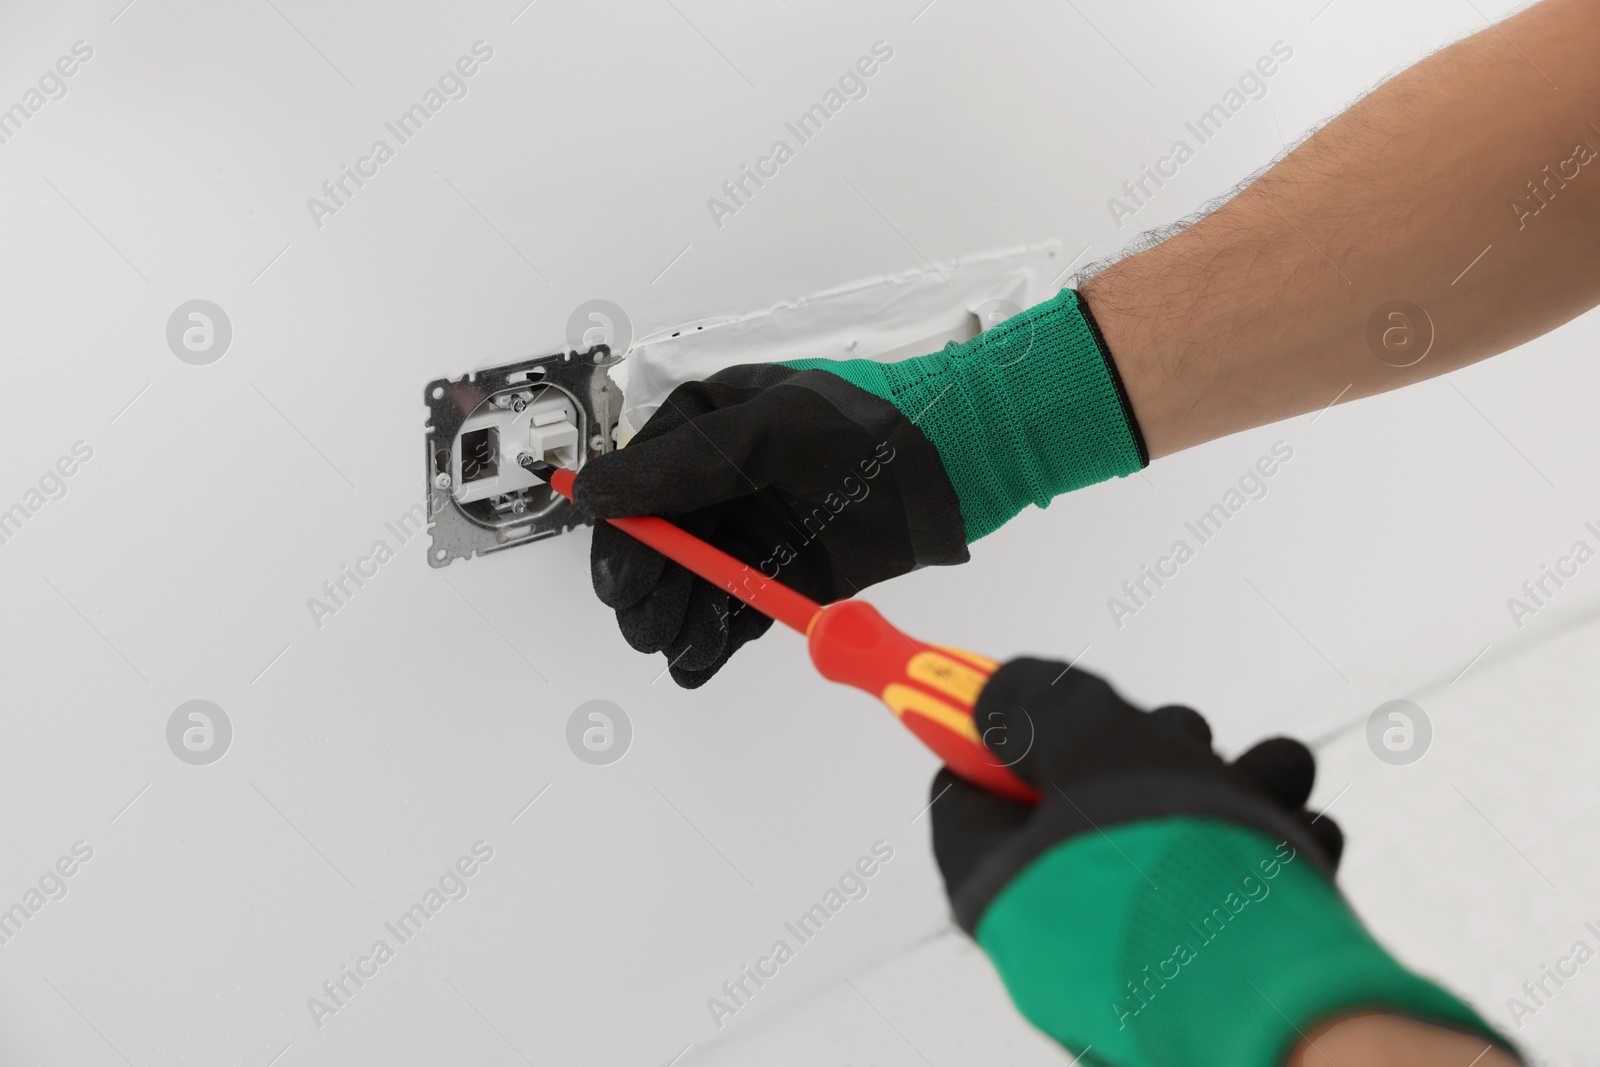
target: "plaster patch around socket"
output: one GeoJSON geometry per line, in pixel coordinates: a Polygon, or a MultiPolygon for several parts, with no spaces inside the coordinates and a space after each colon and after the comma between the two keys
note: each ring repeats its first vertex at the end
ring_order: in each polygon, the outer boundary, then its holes
{"type": "Polygon", "coordinates": [[[962,341],[1008,317],[1057,294],[1072,267],[1087,261],[1082,252],[1070,263],[1056,240],[970,254],[903,272],[860,280],[759,309],[708,316],[638,336],[615,376],[625,395],[622,441],[648,420],[672,389],[686,381],[703,379],[728,366],[815,357],[891,361],[927,354],[951,340],[962,341]]]}

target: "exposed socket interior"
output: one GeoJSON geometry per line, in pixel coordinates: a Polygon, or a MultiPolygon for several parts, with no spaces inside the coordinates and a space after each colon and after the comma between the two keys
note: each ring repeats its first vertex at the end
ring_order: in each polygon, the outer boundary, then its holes
{"type": "Polygon", "coordinates": [[[547,480],[537,472],[546,465],[573,468],[579,466],[579,438],[581,418],[573,399],[560,389],[547,385],[536,385],[498,393],[464,422],[452,452],[451,473],[455,499],[464,506],[487,500],[494,508],[520,514],[550,502],[547,480]]]}
{"type": "Polygon", "coordinates": [[[605,370],[616,362],[603,344],[583,353],[565,352],[485,369],[458,379],[432,381],[423,394],[430,413],[425,431],[430,491],[428,511],[433,542],[428,561],[437,566],[553,535],[589,520],[550,488],[546,476],[552,467],[580,470],[591,457],[614,449],[622,395],[605,370]]]}

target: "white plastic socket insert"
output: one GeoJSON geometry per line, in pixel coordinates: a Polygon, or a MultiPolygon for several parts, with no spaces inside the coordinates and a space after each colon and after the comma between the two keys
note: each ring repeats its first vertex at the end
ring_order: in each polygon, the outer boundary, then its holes
{"type": "Polygon", "coordinates": [[[524,457],[557,466],[576,467],[579,452],[578,417],[574,404],[560,389],[538,386],[530,392],[503,393],[463,422],[452,456],[455,498],[463,504],[503,495],[545,484],[545,479],[525,469],[524,457]]]}

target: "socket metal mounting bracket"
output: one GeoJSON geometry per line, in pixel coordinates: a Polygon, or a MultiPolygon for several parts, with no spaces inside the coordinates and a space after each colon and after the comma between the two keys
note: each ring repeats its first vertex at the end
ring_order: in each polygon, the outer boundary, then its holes
{"type": "Polygon", "coordinates": [[[453,560],[496,552],[553,536],[593,521],[537,477],[530,486],[487,499],[462,502],[463,440],[463,424],[478,413],[523,406],[547,398],[564,398],[576,415],[578,468],[595,456],[613,450],[623,396],[605,370],[620,361],[607,345],[597,345],[583,352],[564,351],[473,371],[457,379],[437,379],[427,384],[423,395],[428,414],[425,430],[426,511],[431,540],[427,561],[434,567],[447,567],[453,560]]]}

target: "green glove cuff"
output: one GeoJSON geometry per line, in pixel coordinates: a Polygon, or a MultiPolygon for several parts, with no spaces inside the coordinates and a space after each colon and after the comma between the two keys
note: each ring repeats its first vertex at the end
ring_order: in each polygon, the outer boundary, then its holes
{"type": "Polygon", "coordinates": [[[959,500],[968,544],[996,530],[1030,502],[1044,508],[1054,496],[1117,476],[1132,474],[1148,464],[1148,454],[1117,372],[1088,308],[1071,289],[1064,291],[961,344],[952,342],[941,351],[895,363],[854,360],[802,359],[782,364],[799,370],[824,369],[895,405],[935,445],[959,500]]]}
{"type": "Polygon", "coordinates": [[[1389,1011],[1484,1035],[1485,1040],[1512,1049],[1470,1006],[1437,985],[1406,970],[1375,941],[1335,888],[1307,857],[1259,832],[1220,820],[1185,816],[1135,822],[1071,838],[1043,854],[1000,892],[977,925],[977,940],[995,965],[1022,1014],[1077,1056],[1093,1044],[1095,1062],[1141,1067],[1181,1062],[1199,1067],[1276,1067],[1318,1023],[1360,1009],[1389,1011]]]}

